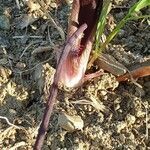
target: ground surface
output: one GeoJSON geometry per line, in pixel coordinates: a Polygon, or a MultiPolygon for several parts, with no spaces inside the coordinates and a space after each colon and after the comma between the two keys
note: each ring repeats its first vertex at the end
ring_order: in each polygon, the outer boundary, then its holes
{"type": "MultiPolygon", "coordinates": [[[[70,7],[66,4],[61,5],[57,8],[55,3],[47,3],[48,8],[45,7],[45,10],[40,10],[40,6],[36,3],[26,3],[20,2],[20,11],[15,1],[10,0],[6,1],[0,0],[0,90],[0,149],[14,150],[15,149],[23,150],[32,149],[43,113],[48,94],[48,90],[55,70],[54,68],[56,63],[55,53],[61,46],[64,43],[63,34],[55,28],[61,28],[64,33],[66,33],[68,16],[70,7]],[[51,12],[52,19],[56,20],[57,26],[52,23],[44,13],[51,12]],[[6,119],[10,120],[7,123],[6,119]],[[36,19],[32,16],[36,16],[36,19]]],[[[118,83],[113,75],[109,73],[84,84],[80,88],[68,89],[61,88],[58,95],[57,102],[55,106],[43,148],[45,150],[51,149],[52,150],[69,149],[81,150],[118,149],[140,149],[138,150],[150,149],[150,136],[149,132],[150,128],[150,115],[149,111],[150,103],[150,77],[141,78],[137,82],[143,87],[141,88],[134,84],[128,82],[122,83],[118,83]]],[[[105,52],[112,55],[123,64],[127,65],[133,62],[139,62],[148,58],[150,53],[150,30],[148,24],[148,20],[140,20],[136,21],[131,21],[123,28],[119,34],[108,47],[105,52]]],[[[135,1],[121,0],[123,1],[113,1],[114,8],[111,11],[108,20],[106,34],[113,29],[116,24],[126,13],[129,8],[135,1]]],[[[150,9],[145,9],[142,13],[150,14],[150,9]]]]}

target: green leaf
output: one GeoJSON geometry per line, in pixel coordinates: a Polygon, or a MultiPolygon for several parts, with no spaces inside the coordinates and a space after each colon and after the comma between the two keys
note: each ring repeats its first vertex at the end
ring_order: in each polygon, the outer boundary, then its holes
{"type": "Polygon", "coordinates": [[[136,6],[135,4],[135,10],[133,11],[137,12],[141,10],[141,9],[145,7],[150,6],[150,0],[142,0],[138,2],[136,6]]]}
{"type": "Polygon", "coordinates": [[[105,28],[107,14],[109,13],[110,7],[109,7],[111,3],[110,0],[105,0],[103,6],[103,7],[99,20],[97,27],[96,36],[95,47],[95,51],[93,56],[91,60],[90,61],[89,66],[91,66],[91,65],[98,56],[99,56],[100,52],[102,52],[113,38],[119,33],[120,29],[124,26],[127,21],[132,20],[143,18],[149,18],[150,16],[150,15],[137,16],[133,15],[138,12],[143,8],[148,7],[146,6],[150,6],[150,0],[140,0],[133,5],[129,10],[126,16],[119,22],[115,28],[107,37],[105,42],[103,43],[100,42],[100,39],[104,31],[104,27],[105,28]]]}
{"type": "Polygon", "coordinates": [[[105,0],[103,3],[103,5],[100,17],[99,16],[99,20],[97,26],[96,36],[96,40],[95,49],[98,50],[100,45],[100,38],[102,35],[104,31],[104,26],[105,28],[107,14],[110,12],[111,8],[111,0],[105,0]]]}

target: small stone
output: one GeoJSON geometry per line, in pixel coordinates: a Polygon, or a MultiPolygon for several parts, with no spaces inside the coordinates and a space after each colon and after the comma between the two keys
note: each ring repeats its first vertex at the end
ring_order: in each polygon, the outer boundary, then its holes
{"type": "Polygon", "coordinates": [[[49,5],[53,8],[57,8],[57,4],[53,2],[49,5]]]}
{"type": "Polygon", "coordinates": [[[18,62],[16,65],[17,68],[22,70],[23,69],[26,67],[26,64],[22,62],[18,62]]]}
{"type": "Polygon", "coordinates": [[[135,116],[128,114],[126,117],[127,124],[130,125],[134,124],[136,119],[135,116]]]}
{"type": "Polygon", "coordinates": [[[142,88],[138,87],[136,87],[135,90],[136,90],[135,95],[141,97],[145,96],[145,92],[142,88]]]}
{"type": "Polygon", "coordinates": [[[128,138],[133,141],[135,138],[134,134],[132,132],[130,133],[128,138]]]}
{"type": "Polygon", "coordinates": [[[4,58],[0,59],[0,65],[6,65],[8,62],[7,58],[4,58]]]}
{"type": "Polygon", "coordinates": [[[9,30],[10,28],[10,23],[8,17],[4,16],[6,15],[1,15],[0,18],[0,29],[5,30],[9,30]]]}
{"type": "Polygon", "coordinates": [[[114,4],[117,5],[121,5],[123,1],[124,0],[114,0],[114,4]]]}
{"type": "Polygon", "coordinates": [[[116,126],[117,132],[118,133],[120,133],[122,129],[123,129],[127,126],[126,122],[122,121],[123,122],[118,122],[116,126]]]}
{"type": "Polygon", "coordinates": [[[74,137],[74,143],[79,143],[79,138],[78,137],[74,137]]]}
{"type": "Polygon", "coordinates": [[[68,5],[72,5],[70,4],[74,1],[72,0],[65,0],[68,5]]]}
{"type": "Polygon", "coordinates": [[[119,19],[120,19],[124,17],[124,14],[121,10],[121,12],[116,14],[116,18],[119,19]]]}
{"type": "Polygon", "coordinates": [[[16,110],[12,109],[9,109],[10,114],[17,114],[16,110]]]}
{"type": "Polygon", "coordinates": [[[125,31],[121,29],[119,33],[118,34],[119,37],[123,37],[125,33],[125,31]]]}
{"type": "Polygon", "coordinates": [[[103,90],[102,89],[101,93],[104,97],[107,93],[107,91],[103,90]]]}
{"type": "Polygon", "coordinates": [[[120,109],[120,104],[116,104],[115,103],[114,108],[117,112],[118,109],[120,109]]]}
{"type": "Polygon", "coordinates": [[[104,121],[104,117],[103,113],[99,112],[98,114],[98,118],[97,121],[101,123],[104,121]]]}
{"type": "Polygon", "coordinates": [[[2,83],[6,83],[8,81],[9,77],[12,73],[12,71],[10,69],[2,67],[1,65],[0,68],[0,87],[2,83]]]}
{"type": "Polygon", "coordinates": [[[125,140],[126,138],[124,134],[120,134],[119,137],[119,138],[121,142],[121,143],[125,143],[125,140]]]}
{"type": "Polygon", "coordinates": [[[145,112],[144,112],[140,110],[136,112],[136,117],[140,118],[145,116],[145,112]]]}
{"type": "Polygon", "coordinates": [[[64,129],[70,132],[73,132],[75,130],[79,130],[83,129],[84,125],[84,123],[80,116],[76,115],[77,116],[71,116],[63,112],[60,114],[59,113],[58,121],[58,125],[64,129]]]}

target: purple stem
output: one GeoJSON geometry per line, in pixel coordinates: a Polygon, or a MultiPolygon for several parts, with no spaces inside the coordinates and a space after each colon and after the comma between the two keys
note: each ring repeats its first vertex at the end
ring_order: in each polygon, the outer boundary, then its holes
{"type": "Polygon", "coordinates": [[[58,85],[60,77],[60,75],[59,74],[62,67],[63,62],[65,61],[70,51],[73,47],[73,44],[75,40],[77,40],[87,27],[87,25],[86,24],[82,24],[78,29],[68,40],[66,45],[63,50],[58,63],[53,83],[50,89],[50,93],[46,106],[44,114],[41,125],[40,126],[36,140],[34,147],[34,150],[41,150],[44,140],[48,127],[50,118],[52,113],[54,104],[57,96],[58,89],[58,85]]]}

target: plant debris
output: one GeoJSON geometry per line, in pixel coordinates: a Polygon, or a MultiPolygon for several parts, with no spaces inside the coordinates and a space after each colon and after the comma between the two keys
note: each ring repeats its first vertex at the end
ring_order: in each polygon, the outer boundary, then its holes
{"type": "MultiPolygon", "coordinates": [[[[57,28],[43,14],[41,10],[37,9],[33,6],[30,8],[23,1],[19,1],[20,10],[14,1],[1,1],[1,7],[9,14],[5,14],[9,18],[10,30],[0,30],[0,118],[5,118],[0,120],[0,149],[25,149],[32,150],[35,142],[39,127],[45,107],[46,101],[49,94],[49,88],[52,83],[57,61],[56,60],[56,53],[64,43],[57,28]],[[15,20],[24,15],[23,14],[37,16],[39,11],[40,18],[30,24],[26,19],[24,26],[22,23],[22,28],[16,28],[15,24],[15,20]],[[4,119],[8,119],[9,123],[4,119]],[[39,48],[46,48],[44,50],[39,48]]],[[[46,137],[44,142],[43,149],[84,149],[82,150],[97,149],[150,149],[150,109],[150,77],[148,76],[138,78],[136,82],[142,86],[139,87],[132,82],[118,82],[115,76],[108,72],[101,76],[86,82],[78,88],[71,89],[60,87],[54,109],[50,121],[46,137]],[[73,129],[73,132],[69,132],[58,126],[58,116],[63,112],[70,116],[80,116],[81,120],[81,124],[82,130],[73,129]],[[82,127],[82,121],[85,123],[82,127]]],[[[127,23],[116,38],[110,43],[106,49],[105,54],[111,55],[120,63],[126,67],[132,64],[146,62],[149,58],[149,36],[150,32],[147,19],[143,20],[139,19],[127,23]]],[[[54,1],[45,1],[46,5],[44,5],[47,13],[49,13],[57,26],[63,29],[63,33],[67,33],[68,18],[71,7],[64,2],[58,4],[54,1]],[[51,7],[50,2],[55,3],[57,7],[51,7]]],[[[128,10],[135,2],[134,0],[112,0],[113,9],[109,12],[113,17],[113,21],[109,24],[111,30],[127,12],[128,10]]],[[[140,12],[149,14],[149,7],[140,12]]],[[[106,27],[103,37],[107,36],[109,29],[106,27]]],[[[98,70],[98,67],[94,65],[92,71],[98,70]]],[[[18,24],[22,22],[22,20],[18,20],[18,24]]],[[[4,12],[0,13],[0,15],[4,15],[4,12]]],[[[34,3],[36,1],[30,0],[34,3]]],[[[37,0],[35,4],[37,5],[37,0]]]]}

